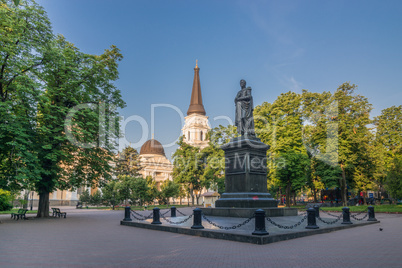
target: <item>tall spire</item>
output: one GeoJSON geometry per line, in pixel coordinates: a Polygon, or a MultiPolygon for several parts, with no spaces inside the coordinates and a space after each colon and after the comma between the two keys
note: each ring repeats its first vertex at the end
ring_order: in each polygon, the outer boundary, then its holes
{"type": "Polygon", "coordinates": [[[196,65],[194,69],[194,78],[192,92],[190,104],[189,108],[187,112],[187,115],[194,114],[199,114],[204,115],[206,114],[202,101],[201,88],[200,84],[199,71],[198,64],[198,60],[196,60],[196,65]]]}

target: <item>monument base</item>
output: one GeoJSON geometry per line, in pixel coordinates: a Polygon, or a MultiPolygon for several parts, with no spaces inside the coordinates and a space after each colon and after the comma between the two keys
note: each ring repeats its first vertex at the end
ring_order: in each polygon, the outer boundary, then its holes
{"type": "MultiPolygon", "coordinates": [[[[201,208],[203,213],[207,216],[228,217],[248,218],[253,216],[255,211],[257,208],[231,208],[228,207],[224,208],[201,208]]],[[[298,208],[285,208],[261,207],[259,208],[265,211],[267,217],[271,217],[292,216],[298,216],[298,208]]]]}
{"type": "Polygon", "coordinates": [[[249,193],[223,193],[220,199],[215,202],[215,207],[218,208],[262,208],[277,207],[278,201],[272,198],[270,193],[255,193],[251,192],[249,193]]]}

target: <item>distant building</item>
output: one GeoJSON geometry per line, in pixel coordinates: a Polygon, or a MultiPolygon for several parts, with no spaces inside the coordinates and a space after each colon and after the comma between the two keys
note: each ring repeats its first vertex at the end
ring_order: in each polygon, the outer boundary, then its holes
{"type": "Polygon", "coordinates": [[[140,164],[141,168],[140,173],[145,179],[148,175],[155,179],[158,189],[164,180],[172,180],[172,176],[173,166],[169,160],[166,157],[164,149],[161,143],[155,139],[151,139],[144,143],[140,151],[140,164]]]}
{"type": "Polygon", "coordinates": [[[203,104],[202,98],[200,81],[198,64],[196,63],[194,70],[194,78],[191,97],[190,104],[185,119],[185,123],[182,132],[185,139],[183,140],[187,143],[193,146],[199,147],[202,149],[208,146],[207,133],[211,129],[208,122],[208,118],[205,111],[203,104]]]}

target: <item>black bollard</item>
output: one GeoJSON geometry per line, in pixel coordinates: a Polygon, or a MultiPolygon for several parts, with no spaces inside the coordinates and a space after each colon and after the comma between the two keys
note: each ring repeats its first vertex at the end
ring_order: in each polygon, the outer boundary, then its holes
{"type": "Polygon", "coordinates": [[[176,217],[176,208],[177,207],[173,206],[171,208],[171,217],[176,217]]]}
{"type": "Polygon", "coordinates": [[[204,227],[202,225],[202,219],[201,215],[202,211],[200,208],[197,208],[193,210],[193,218],[194,216],[193,222],[193,226],[191,226],[191,229],[204,229],[204,227]]]}
{"type": "Polygon", "coordinates": [[[265,220],[265,211],[261,209],[257,209],[254,214],[255,218],[255,229],[253,233],[251,234],[256,235],[266,235],[270,234],[266,231],[265,220]]]}
{"type": "Polygon", "coordinates": [[[317,205],[314,205],[313,207],[315,210],[315,217],[318,218],[320,217],[319,212],[319,208],[321,208],[317,205]]]}
{"type": "Polygon", "coordinates": [[[343,209],[342,207],[343,220],[342,224],[353,224],[350,219],[350,209],[348,207],[344,207],[343,209]]]}
{"type": "Polygon", "coordinates": [[[152,220],[151,224],[163,224],[160,221],[160,209],[156,207],[153,210],[153,222],[152,220]]]}
{"type": "Polygon", "coordinates": [[[368,209],[368,220],[366,221],[377,221],[377,219],[375,217],[374,207],[373,206],[369,206],[368,209]]]}
{"type": "Polygon", "coordinates": [[[316,229],[320,228],[316,225],[316,220],[315,213],[316,215],[315,209],[310,207],[311,208],[307,209],[307,217],[308,223],[306,227],[304,228],[309,229],[316,229]]]}
{"type": "Polygon", "coordinates": [[[131,216],[131,207],[127,206],[125,208],[125,219],[124,217],[123,221],[132,221],[131,216]]]}

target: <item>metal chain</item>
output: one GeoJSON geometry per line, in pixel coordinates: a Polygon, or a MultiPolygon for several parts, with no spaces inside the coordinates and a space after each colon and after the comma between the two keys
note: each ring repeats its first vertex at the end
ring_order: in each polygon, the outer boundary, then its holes
{"type": "Polygon", "coordinates": [[[167,211],[162,214],[162,215],[166,215],[170,210],[167,210],[167,211]]]}
{"type": "Polygon", "coordinates": [[[358,221],[361,221],[368,217],[368,213],[362,218],[357,218],[356,215],[350,215],[352,218],[358,221]]]}
{"type": "Polygon", "coordinates": [[[168,219],[162,214],[160,214],[163,219],[167,222],[171,224],[175,224],[179,225],[177,224],[182,224],[186,222],[193,217],[193,214],[192,214],[185,219],[179,222],[173,222],[168,219]]]}
{"type": "Polygon", "coordinates": [[[230,230],[231,229],[236,229],[241,227],[245,225],[251,221],[254,217],[254,216],[247,219],[243,222],[237,225],[234,225],[230,227],[225,226],[221,226],[213,222],[209,219],[203,214],[202,215],[203,219],[204,219],[210,224],[220,229],[230,230]]]}
{"type": "Polygon", "coordinates": [[[334,224],[339,221],[342,217],[344,215],[339,215],[335,220],[331,221],[326,221],[324,220],[320,217],[317,218],[317,219],[326,224],[334,224]]]}
{"type": "MultiPolygon", "coordinates": [[[[362,210],[364,211],[358,212],[353,216],[357,216],[367,212],[368,214],[368,211],[366,210],[362,210]]],[[[353,213],[355,213],[354,211],[353,213]]]]}
{"type": "MultiPolygon", "coordinates": [[[[137,217],[133,212],[135,211],[131,211],[131,213],[133,217],[134,218],[141,221],[145,221],[147,219],[144,217],[145,218],[141,218],[137,217]]],[[[143,217],[143,216],[137,213],[135,213],[141,216],[142,217],[143,217]]]]}
{"type": "Polygon", "coordinates": [[[320,211],[330,216],[338,218],[340,216],[338,215],[332,214],[328,212],[321,210],[320,211]]]}
{"type": "Polygon", "coordinates": [[[302,223],[307,219],[307,215],[305,215],[299,222],[293,225],[287,226],[282,225],[275,222],[271,219],[268,217],[266,218],[268,222],[269,222],[275,226],[279,228],[286,229],[291,229],[296,228],[296,227],[301,225],[301,223],[302,223]]]}
{"type": "Polygon", "coordinates": [[[149,219],[153,217],[153,212],[151,212],[151,214],[147,216],[145,216],[136,212],[136,211],[131,210],[132,214],[134,218],[139,219],[133,215],[136,215],[143,218],[145,219],[141,219],[144,220],[149,219]]]}
{"type": "Polygon", "coordinates": [[[188,216],[182,213],[182,212],[177,209],[176,208],[176,212],[177,212],[183,216],[188,216]]]}

